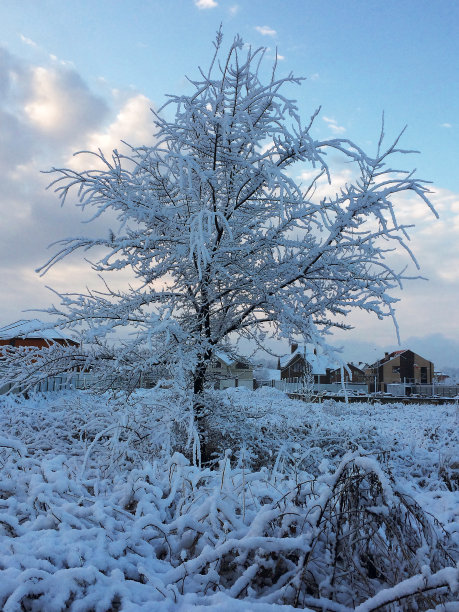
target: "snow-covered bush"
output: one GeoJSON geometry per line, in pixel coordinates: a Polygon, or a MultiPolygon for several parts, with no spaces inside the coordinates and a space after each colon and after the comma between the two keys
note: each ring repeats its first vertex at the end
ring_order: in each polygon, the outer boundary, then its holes
{"type": "Polygon", "coordinates": [[[213,470],[193,465],[177,448],[186,449],[190,410],[172,390],[141,391],[128,402],[82,393],[53,394],[29,398],[0,397],[0,588],[0,608],[6,612],[29,611],[189,610],[200,606],[230,610],[268,610],[301,608],[334,612],[385,610],[426,610],[454,600],[459,571],[455,567],[459,531],[454,520],[454,493],[434,478],[424,482],[424,489],[411,478],[411,471],[432,468],[440,450],[457,443],[453,407],[383,407],[353,404],[340,411],[290,400],[274,389],[251,393],[243,389],[214,394],[213,400],[222,399],[218,424],[223,425],[225,410],[232,430],[236,429],[245,438],[221,455],[213,470]],[[295,434],[298,456],[315,443],[315,459],[306,470],[300,461],[286,460],[279,445],[292,446],[289,436],[295,434]],[[352,451],[339,450],[338,438],[345,433],[360,440],[360,447],[352,451]],[[260,409],[260,418],[243,427],[243,413],[260,409]],[[446,532],[426,509],[445,521],[446,532]],[[177,435],[173,421],[182,419],[177,435]],[[453,433],[450,440],[441,439],[445,432],[453,433]],[[251,464],[250,451],[260,456],[251,464]],[[404,465],[410,453],[413,465],[404,465]],[[330,427],[330,436],[321,435],[330,427]]]}

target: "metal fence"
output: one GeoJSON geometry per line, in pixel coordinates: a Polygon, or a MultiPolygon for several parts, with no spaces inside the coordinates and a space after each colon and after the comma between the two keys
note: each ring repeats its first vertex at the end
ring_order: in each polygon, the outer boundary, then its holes
{"type": "MultiPolygon", "coordinates": [[[[15,386],[11,383],[0,385],[0,395],[8,393],[12,388],[14,393],[23,393],[27,390],[33,392],[48,392],[68,390],[103,389],[116,389],[152,388],[157,384],[161,377],[153,373],[144,373],[136,378],[129,379],[116,376],[101,378],[91,373],[74,372],[64,375],[49,377],[44,379],[32,387],[20,386],[15,386]]],[[[253,389],[253,379],[229,378],[218,381],[218,388],[223,389],[231,387],[245,387],[249,389],[253,389]]]]}
{"type": "Polygon", "coordinates": [[[408,383],[395,383],[387,385],[387,393],[400,397],[404,396],[437,397],[455,398],[459,396],[459,385],[422,384],[408,383]]]}
{"type": "MultiPolygon", "coordinates": [[[[42,380],[29,391],[48,392],[67,390],[78,390],[93,389],[101,384],[105,389],[138,388],[152,388],[158,383],[158,376],[151,374],[143,374],[135,381],[122,380],[118,377],[101,381],[92,373],[73,372],[68,375],[53,376],[42,380]]],[[[401,383],[403,384],[388,384],[386,393],[395,397],[446,398],[459,398],[459,385],[434,385],[401,383]]],[[[245,387],[249,389],[265,386],[273,387],[286,393],[301,394],[305,391],[302,379],[267,380],[237,379],[219,380],[218,388],[222,389],[230,387],[245,387]]],[[[309,390],[318,395],[322,394],[345,395],[368,395],[368,388],[365,383],[344,382],[345,392],[342,383],[333,383],[329,384],[315,383],[309,390]]],[[[0,383],[0,395],[8,393],[14,385],[0,383]]],[[[24,392],[26,388],[16,387],[13,392],[19,393],[24,392]]]]}
{"type": "MultiPolygon", "coordinates": [[[[311,386],[313,393],[321,393],[344,394],[345,392],[349,394],[368,394],[368,388],[366,383],[356,383],[346,382],[344,383],[315,383],[311,386]]],[[[257,381],[257,386],[270,386],[286,393],[302,393],[304,390],[304,384],[302,379],[289,379],[266,381],[257,381]]]]}
{"type": "MultiPolygon", "coordinates": [[[[49,392],[76,389],[88,389],[94,385],[94,376],[89,373],[73,373],[70,375],[64,375],[49,377],[42,380],[33,387],[27,390],[38,392],[49,392]]],[[[16,386],[12,383],[8,383],[0,386],[0,394],[7,394],[12,388],[17,394],[25,391],[27,387],[16,386]]]]}

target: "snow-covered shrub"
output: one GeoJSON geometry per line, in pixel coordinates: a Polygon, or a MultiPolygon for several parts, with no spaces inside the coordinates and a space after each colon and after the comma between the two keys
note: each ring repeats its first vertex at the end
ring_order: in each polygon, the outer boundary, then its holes
{"type": "Polygon", "coordinates": [[[198,605],[230,610],[276,610],[292,606],[336,612],[382,610],[426,610],[454,600],[457,579],[457,498],[433,475],[422,490],[419,483],[442,449],[445,454],[456,438],[444,439],[454,419],[450,407],[421,412],[416,423],[414,407],[383,407],[354,404],[336,411],[318,405],[292,401],[272,389],[253,393],[240,389],[212,395],[221,412],[214,424],[223,427],[225,410],[229,422],[220,443],[231,442],[232,451],[222,452],[213,469],[201,469],[174,448],[187,448],[190,410],[172,388],[141,391],[129,400],[72,393],[24,398],[0,397],[0,594],[0,608],[6,612],[29,611],[189,610],[198,605]],[[361,448],[348,453],[337,445],[340,436],[344,446],[357,439],[361,448]],[[447,522],[444,530],[423,505],[447,522]],[[303,456],[312,447],[307,470],[303,456]],[[410,478],[414,469],[420,472],[419,482],[410,478]],[[250,426],[243,426],[242,414],[248,415],[250,426]],[[264,455],[267,464],[255,467],[264,455]],[[259,410],[260,419],[249,419],[259,410]]]}
{"type": "Polygon", "coordinates": [[[12,440],[2,458],[0,486],[0,605],[5,612],[20,610],[60,611],[178,609],[194,603],[212,605],[213,597],[224,594],[227,601],[242,599],[247,603],[286,604],[309,608],[342,611],[362,603],[373,597],[382,597],[385,591],[416,576],[425,581],[426,588],[400,588],[396,593],[401,610],[413,610],[414,600],[421,610],[447,599],[458,573],[454,568],[443,570],[450,560],[433,525],[419,507],[396,489],[374,460],[357,453],[345,456],[335,472],[325,471],[318,479],[295,482],[285,475],[264,470],[257,472],[231,467],[229,457],[223,457],[217,470],[201,470],[177,452],[166,462],[152,462],[105,479],[106,466],[92,467],[84,478],[69,467],[64,456],[30,457],[21,443],[12,440]],[[430,580],[438,580],[434,588],[427,588],[430,580]]]}

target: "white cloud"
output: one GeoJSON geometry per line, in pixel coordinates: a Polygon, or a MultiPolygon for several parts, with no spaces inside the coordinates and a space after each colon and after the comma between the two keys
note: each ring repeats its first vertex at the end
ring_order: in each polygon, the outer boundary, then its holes
{"type": "Polygon", "coordinates": [[[452,128],[452,124],[448,123],[443,123],[442,122],[441,127],[448,128],[452,128]]]}
{"type": "Polygon", "coordinates": [[[309,79],[313,81],[315,81],[319,79],[320,77],[319,73],[312,73],[314,74],[310,75],[309,79]]]}
{"type": "Polygon", "coordinates": [[[201,10],[210,9],[214,8],[218,6],[218,3],[214,0],[195,0],[195,4],[197,8],[201,10]]]}
{"type": "Polygon", "coordinates": [[[20,38],[23,43],[29,46],[36,47],[39,45],[29,38],[25,37],[24,35],[20,34],[20,38]]]}
{"type": "MultiPolygon", "coordinates": [[[[136,94],[126,100],[111,123],[103,129],[89,134],[84,146],[84,150],[96,151],[100,148],[106,156],[110,156],[114,149],[127,153],[127,149],[122,140],[133,146],[152,144],[154,129],[151,110],[152,104],[148,98],[141,94],[136,94]]],[[[88,160],[87,156],[81,155],[73,158],[67,162],[75,169],[82,170],[87,166],[88,160]]]]}
{"type": "MultiPolygon", "coordinates": [[[[407,276],[426,276],[430,281],[414,280],[404,282],[404,291],[395,290],[391,292],[401,299],[396,306],[397,319],[400,326],[403,347],[412,348],[404,339],[429,333],[442,334],[446,337],[459,337],[459,319],[456,312],[457,308],[459,277],[459,242],[457,238],[459,230],[459,194],[440,188],[433,188],[429,196],[440,217],[436,219],[431,210],[415,195],[396,196],[392,199],[396,216],[399,224],[415,226],[408,230],[411,240],[407,243],[420,265],[420,270],[416,269],[405,250],[400,247],[386,256],[386,263],[399,271],[408,263],[407,276]]],[[[348,334],[335,332],[337,344],[346,339],[371,337],[373,343],[386,347],[396,342],[396,333],[390,320],[382,322],[362,312],[354,312],[345,320],[356,328],[348,334]]],[[[348,183],[356,181],[354,165],[332,165],[331,171],[333,181],[330,186],[323,177],[318,183],[313,197],[316,202],[325,197],[330,197],[348,183]]],[[[318,172],[307,170],[300,175],[304,189],[310,184],[318,172]]],[[[428,357],[439,362],[440,366],[448,364],[437,357],[440,353],[432,343],[428,357]]],[[[454,363],[459,367],[459,355],[454,363]]]]}
{"type": "Polygon", "coordinates": [[[240,8],[239,5],[235,4],[236,5],[232,5],[229,9],[229,12],[232,17],[236,16],[236,15],[239,11],[240,8]]]}
{"type": "Polygon", "coordinates": [[[276,36],[277,32],[273,29],[270,27],[266,25],[262,26],[255,26],[255,30],[256,30],[261,34],[264,36],[276,36]]]}
{"type": "MultiPolygon", "coordinates": [[[[316,183],[314,194],[314,199],[318,201],[328,197],[332,197],[348,184],[354,181],[356,177],[354,168],[351,165],[346,167],[339,167],[331,170],[331,182],[330,184],[326,176],[322,176],[316,183]]],[[[303,171],[299,177],[304,187],[308,187],[320,172],[316,169],[303,171]]]]}
{"type": "MultiPolygon", "coordinates": [[[[0,318],[5,324],[20,317],[22,309],[46,306],[52,300],[44,284],[63,290],[83,288],[88,281],[89,267],[78,258],[58,266],[47,278],[41,280],[32,271],[52,253],[45,250],[50,242],[68,236],[107,231],[104,223],[80,226],[81,214],[70,202],[61,210],[53,192],[44,190],[51,176],[40,174],[40,170],[67,164],[70,150],[102,148],[108,154],[123,139],[134,145],[153,142],[152,102],[139,93],[116,91],[107,102],[97,97],[75,70],[53,63],[49,66],[29,65],[0,48],[0,124],[5,128],[0,131],[0,175],[2,179],[2,196],[0,200],[0,272],[2,295],[0,303],[0,318]]],[[[429,209],[415,198],[397,199],[395,210],[401,223],[417,225],[410,232],[412,239],[410,243],[421,265],[421,273],[431,279],[429,283],[419,281],[407,282],[397,310],[403,338],[430,333],[459,337],[459,320],[457,316],[457,289],[459,281],[459,194],[436,187],[432,199],[440,215],[440,221],[436,221],[429,209]]],[[[390,321],[380,322],[373,318],[356,313],[349,320],[356,325],[355,337],[368,337],[383,347],[394,342],[395,334],[390,321]]],[[[315,196],[316,201],[325,194],[331,195],[355,178],[351,166],[342,164],[333,175],[333,183],[331,187],[324,181],[318,187],[315,196]]],[[[305,187],[312,179],[314,174],[307,170],[301,175],[305,187]]],[[[397,253],[395,263],[402,268],[408,258],[397,253]]],[[[326,117],[325,121],[331,129],[340,127],[336,120],[326,117]]]]}
{"type": "MultiPolygon", "coordinates": [[[[7,323],[21,317],[21,310],[46,307],[54,299],[45,286],[49,285],[60,291],[84,289],[86,284],[93,285],[93,275],[81,256],[63,263],[44,278],[39,278],[33,271],[53,253],[46,250],[49,243],[73,235],[97,235],[106,232],[107,220],[81,226],[84,217],[71,199],[62,210],[53,190],[45,191],[52,176],[40,172],[54,166],[75,166],[84,157],[69,159],[69,154],[75,150],[103,148],[108,155],[113,148],[120,148],[121,138],[135,145],[152,143],[154,127],[150,110],[152,103],[141,94],[119,92],[105,101],[95,95],[75,70],[64,67],[48,59],[49,65],[38,66],[20,60],[0,47],[0,124],[5,127],[0,132],[0,175],[2,179],[2,196],[0,200],[0,277],[2,281],[2,299],[0,303],[0,321],[7,323]]],[[[86,157],[86,168],[94,162],[86,157]]]]}
{"type": "Polygon", "coordinates": [[[324,116],[321,118],[327,123],[329,128],[335,133],[344,133],[347,129],[342,126],[338,125],[337,121],[335,119],[324,116]]]}
{"type": "Polygon", "coordinates": [[[51,67],[35,66],[30,69],[29,96],[23,110],[28,120],[35,129],[46,137],[63,142],[71,139],[78,140],[101,120],[107,112],[107,107],[104,101],[91,92],[78,74],[73,70],[57,67],[51,67]]]}
{"type": "Polygon", "coordinates": [[[265,47],[266,51],[270,53],[267,57],[271,60],[283,61],[286,59],[285,56],[278,53],[277,48],[274,50],[274,54],[272,48],[268,46],[265,47]]]}

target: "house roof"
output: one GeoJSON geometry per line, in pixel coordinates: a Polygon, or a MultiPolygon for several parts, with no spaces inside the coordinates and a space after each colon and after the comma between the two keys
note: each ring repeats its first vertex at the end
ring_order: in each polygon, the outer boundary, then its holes
{"type": "Polygon", "coordinates": [[[355,362],[357,363],[352,362],[349,364],[359,369],[363,372],[364,372],[369,366],[367,362],[355,362]]]}
{"type": "Polygon", "coordinates": [[[251,362],[247,358],[240,356],[232,356],[223,350],[215,350],[214,356],[227,366],[233,366],[238,363],[242,363],[247,365],[252,366],[251,362]]]}
{"type": "Polygon", "coordinates": [[[21,337],[24,338],[33,338],[49,340],[74,340],[70,335],[66,334],[59,330],[50,327],[45,323],[37,319],[26,320],[22,319],[0,328],[0,339],[4,340],[21,337]]]}
{"type": "Polygon", "coordinates": [[[384,357],[370,365],[369,367],[372,368],[378,367],[382,365],[387,363],[403,354],[403,353],[410,352],[414,354],[415,358],[418,357],[427,361],[431,361],[413,352],[409,349],[402,349],[400,350],[394,351],[389,354],[385,355],[384,357]]]}
{"type": "Polygon", "coordinates": [[[234,364],[236,360],[231,357],[226,353],[222,351],[217,350],[216,352],[215,350],[215,357],[225,364],[225,365],[229,366],[234,364]]]}
{"type": "Polygon", "coordinates": [[[327,369],[335,369],[338,365],[338,363],[332,360],[327,356],[323,354],[314,354],[315,345],[309,344],[305,345],[298,345],[297,349],[292,353],[285,355],[280,358],[280,366],[282,370],[289,365],[292,360],[298,356],[305,357],[306,355],[306,360],[310,365],[312,369],[312,373],[316,375],[322,375],[326,373],[327,369]]]}
{"type": "Polygon", "coordinates": [[[402,349],[400,350],[394,351],[373,363],[368,367],[375,368],[373,367],[378,367],[388,362],[404,353],[408,351],[410,349],[402,349]]]}
{"type": "MultiPolygon", "coordinates": [[[[358,362],[357,364],[352,362],[348,362],[347,365],[349,368],[353,368],[359,370],[363,373],[368,366],[366,363],[362,362],[358,362]]],[[[333,367],[335,371],[339,370],[341,366],[336,367],[336,363],[333,367]]]]}

